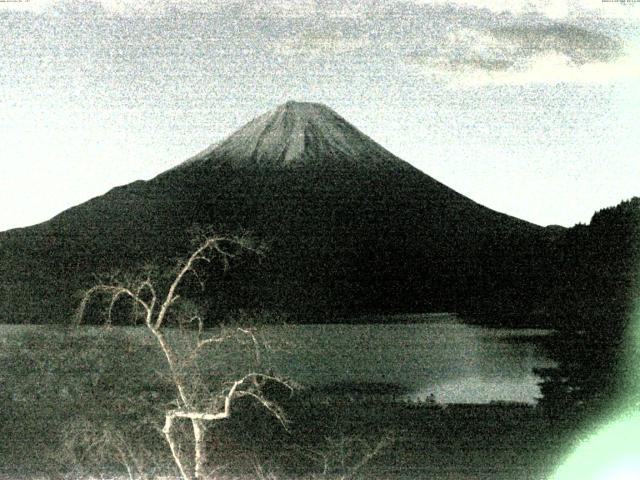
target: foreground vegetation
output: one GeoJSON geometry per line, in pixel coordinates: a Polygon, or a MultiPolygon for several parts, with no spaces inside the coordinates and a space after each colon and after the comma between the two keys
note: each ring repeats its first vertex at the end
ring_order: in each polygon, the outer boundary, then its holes
{"type": "MultiPolygon", "coordinates": [[[[222,475],[248,475],[255,478],[345,478],[349,475],[365,478],[540,478],[540,471],[556,464],[565,444],[564,432],[554,429],[554,420],[541,409],[512,405],[460,406],[441,407],[396,403],[383,400],[352,402],[324,397],[319,391],[300,389],[292,396],[273,384],[264,393],[280,403],[290,419],[289,432],[255,403],[241,399],[237,406],[238,414],[211,427],[205,442],[211,452],[209,469],[222,475]]],[[[178,475],[162,433],[165,411],[175,397],[165,364],[150,335],[140,328],[48,328],[5,326],[0,341],[0,476],[29,477],[46,474],[53,478],[67,474],[76,476],[125,475],[178,475]]],[[[229,348],[218,356],[219,368],[231,375],[233,368],[244,354],[243,347],[229,348]]]]}

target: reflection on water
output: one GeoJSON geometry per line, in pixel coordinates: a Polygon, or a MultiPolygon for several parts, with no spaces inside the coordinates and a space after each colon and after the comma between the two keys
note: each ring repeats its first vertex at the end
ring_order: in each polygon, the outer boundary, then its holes
{"type": "MultiPolygon", "coordinates": [[[[532,369],[554,366],[534,341],[536,336],[548,335],[549,331],[532,329],[522,330],[489,328],[462,324],[453,314],[410,316],[415,323],[401,324],[315,325],[300,325],[274,328],[266,333],[275,340],[285,341],[287,346],[270,353],[270,360],[280,372],[304,384],[312,386],[354,382],[359,383],[394,383],[409,388],[408,399],[418,401],[432,398],[441,403],[486,403],[492,401],[508,401],[534,403],[540,392],[538,385],[539,378],[532,373],[532,369]]],[[[406,317],[393,317],[397,321],[406,321],[406,317]]]]}

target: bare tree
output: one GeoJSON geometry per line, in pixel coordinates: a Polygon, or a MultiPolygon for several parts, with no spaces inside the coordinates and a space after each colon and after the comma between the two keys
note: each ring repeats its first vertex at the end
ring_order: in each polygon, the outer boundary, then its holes
{"type": "Polygon", "coordinates": [[[287,420],[280,406],[266,397],[261,390],[261,383],[267,381],[278,382],[291,389],[290,385],[278,377],[257,371],[261,367],[260,344],[252,328],[240,326],[235,328],[217,329],[215,335],[205,328],[202,314],[180,293],[187,278],[192,275],[205,288],[197,268],[202,264],[210,264],[214,258],[219,259],[226,270],[232,258],[247,250],[259,253],[261,249],[246,236],[232,237],[212,235],[205,235],[193,252],[180,266],[163,294],[159,293],[160,287],[148,276],[124,283],[112,281],[99,283],[85,292],[78,310],[78,321],[82,320],[92,296],[105,293],[109,299],[106,322],[110,322],[116,303],[121,299],[129,299],[134,305],[132,320],[142,321],[154,338],[166,361],[171,381],[176,391],[175,407],[166,411],[162,432],[170,449],[174,462],[184,480],[199,480],[206,477],[206,453],[205,435],[208,423],[231,417],[234,400],[243,397],[251,397],[261,404],[286,427],[287,420]],[[209,390],[194,380],[192,367],[204,350],[218,346],[239,336],[248,338],[254,354],[254,370],[238,376],[222,388],[215,391],[209,390]],[[193,438],[193,459],[187,459],[176,438],[173,425],[182,419],[191,422],[193,438]],[[187,348],[180,348],[173,344],[166,334],[168,323],[175,323],[182,331],[188,330],[190,334],[187,348]]]}
{"type": "Polygon", "coordinates": [[[394,436],[388,432],[374,442],[358,435],[346,435],[325,438],[325,445],[319,448],[309,449],[304,449],[305,455],[321,466],[322,472],[312,477],[314,479],[323,479],[332,478],[336,480],[348,480],[361,473],[362,469],[387,448],[394,443],[394,436]]]}

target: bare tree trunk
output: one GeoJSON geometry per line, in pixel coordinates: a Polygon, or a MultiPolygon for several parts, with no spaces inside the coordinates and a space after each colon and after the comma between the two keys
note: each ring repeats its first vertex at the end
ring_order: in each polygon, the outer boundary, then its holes
{"type": "Polygon", "coordinates": [[[172,429],[174,417],[171,413],[167,413],[165,419],[165,424],[162,430],[164,434],[171,451],[174,461],[179,470],[183,480],[192,480],[191,475],[187,471],[182,463],[177,445],[173,437],[172,433],[172,429]]]}
{"type": "Polygon", "coordinates": [[[204,470],[206,462],[205,428],[203,421],[196,419],[192,419],[192,423],[194,436],[195,463],[194,470],[195,475],[194,476],[196,480],[202,480],[204,477],[204,470]]]}

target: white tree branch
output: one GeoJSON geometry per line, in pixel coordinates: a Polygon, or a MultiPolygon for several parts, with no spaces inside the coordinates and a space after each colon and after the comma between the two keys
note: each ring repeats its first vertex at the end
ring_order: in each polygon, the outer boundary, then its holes
{"type": "MultiPolygon", "coordinates": [[[[169,310],[180,298],[178,291],[188,273],[193,273],[203,289],[205,284],[195,269],[198,262],[211,263],[210,253],[220,256],[225,268],[229,266],[229,259],[235,257],[236,253],[225,249],[221,242],[228,241],[234,243],[242,249],[257,251],[242,238],[230,238],[211,236],[204,241],[190,256],[178,271],[164,297],[159,297],[149,276],[132,289],[117,283],[111,285],[100,283],[85,292],[78,310],[78,320],[81,321],[92,296],[99,293],[106,293],[111,295],[106,318],[111,322],[114,307],[121,297],[130,297],[136,308],[134,316],[139,314],[137,307],[143,308],[146,327],[153,335],[167,362],[171,380],[177,392],[176,404],[177,409],[166,412],[162,430],[174,460],[184,480],[201,480],[204,476],[204,469],[206,461],[205,422],[225,419],[231,415],[233,399],[245,396],[254,398],[279,420],[285,428],[287,420],[278,405],[266,398],[261,392],[259,379],[269,379],[293,390],[291,386],[279,378],[254,372],[246,374],[241,378],[232,382],[229,388],[213,398],[224,401],[222,409],[217,412],[201,411],[197,406],[202,404],[201,386],[189,381],[184,368],[191,364],[205,347],[224,342],[233,336],[233,330],[205,338],[203,319],[198,315],[191,316],[184,324],[198,323],[195,344],[187,355],[173,349],[163,332],[169,310]],[[193,426],[194,444],[194,455],[193,476],[181,456],[180,449],[173,434],[174,421],[180,418],[190,420],[193,426]],[[245,386],[251,379],[253,384],[245,386]]],[[[252,329],[238,327],[237,331],[252,338],[256,367],[261,363],[260,345],[252,329]]],[[[126,452],[120,451],[121,457],[126,458],[126,452]]]]}
{"type": "Polygon", "coordinates": [[[183,479],[184,480],[191,480],[191,477],[184,466],[180,456],[179,450],[174,438],[173,439],[172,430],[173,422],[176,417],[171,414],[169,411],[165,416],[165,423],[162,431],[166,439],[171,451],[174,462],[178,468],[183,479]]]}
{"type": "Polygon", "coordinates": [[[225,238],[216,236],[207,239],[195,252],[193,252],[184,265],[179,271],[171,285],[159,312],[156,318],[155,327],[157,329],[161,328],[168,310],[172,304],[177,300],[176,291],[182,282],[186,274],[192,270],[196,261],[203,259],[205,259],[208,263],[210,260],[204,256],[204,253],[213,246],[225,238]]]}
{"type": "Polygon", "coordinates": [[[94,294],[103,293],[107,293],[111,294],[111,298],[109,307],[108,316],[109,322],[111,318],[111,313],[113,306],[119,297],[124,296],[128,296],[137,304],[143,307],[148,318],[152,313],[150,306],[137,295],[129,289],[122,286],[118,286],[101,284],[91,288],[85,292],[77,313],[77,318],[78,322],[81,322],[89,302],[94,294]]]}

